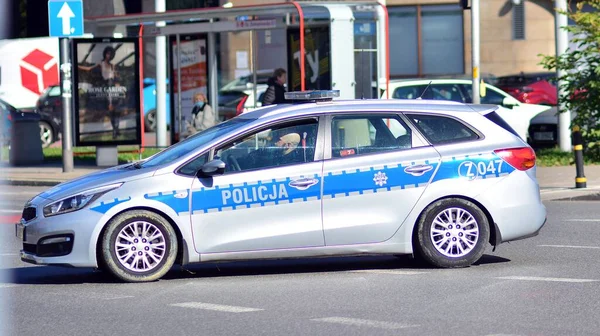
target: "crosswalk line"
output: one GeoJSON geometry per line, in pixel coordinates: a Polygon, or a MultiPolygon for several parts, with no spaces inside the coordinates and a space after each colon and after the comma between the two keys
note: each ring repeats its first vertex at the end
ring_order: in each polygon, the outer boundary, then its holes
{"type": "Polygon", "coordinates": [[[367,269],[365,270],[357,270],[349,271],[347,272],[356,273],[364,273],[383,274],[404,275],[410,275],[425,274],[429,272],[411,271],[398,270],[382,269],[367,269]]]}
{"type": "Polygon", "coordinates": [[[401,329],[414,327],[418,327],[420,325],[412,325],[400,323],[381,321],[362,319],[342,317],[336,317],[331,317],[311,319],[311,321],[320,322],[339,324],[351,326],[362,327],[369,327],[383,329],[401,329]]]}
{"type": "Polygon", "coordinates": [[[566,278],[544,277],[519,276],[508,276],[504,277],[497,277],[497,279],[510,280],[536,281],[558,282],[581,283],[595,282],[600,280],[590,279],[582,279],[566,278]]]}
{"type": "Polygon", "coordinates": [[[261,311],[264,309],[253,308],[234,306],[214,304],[210,303],[196,302],[187,302],[183,303],[179,303],[171,304],[171,306],[208,310],[225,312],[236,313],[240,313],[257,311],[261,311]]]}

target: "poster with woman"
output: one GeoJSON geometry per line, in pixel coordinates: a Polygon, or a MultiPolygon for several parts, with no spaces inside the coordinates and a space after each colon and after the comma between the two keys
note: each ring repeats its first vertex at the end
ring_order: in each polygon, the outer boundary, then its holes
{"type": "Polygon", "coordinates": [[[75,39],[73,45],[73,55],[78,65],[74,68],[74,87],[78,89],[75,98],[75,138],[76,146],[111,146],[141,143],[139,82],[138,47],[136,39],[125,39],[100,38],[102,39],[75,39]]]}

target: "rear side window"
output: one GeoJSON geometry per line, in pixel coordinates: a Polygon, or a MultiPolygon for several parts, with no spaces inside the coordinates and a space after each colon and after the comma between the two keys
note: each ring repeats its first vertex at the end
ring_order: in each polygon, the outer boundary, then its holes
{"type": "Polygon", "coordinates": [[[407,115],[410,119],[432,145],[436,145],[457,143],[477,140],[480,138],[478,134],[468,126],[457,120],[456,119],[444,116],[424,115],[407,115]]]}
{"type": "Polygon", "coordinates": [[[520,137],[516,131],[499,115],[495,112],[491,112],[487,114],[486,113],[485,117],[499,126],[518,137],[520,137]]]}
{"type": "Polygon", "coordinates": [[[342,157],[378,153],[411,148],[412,140],[412,136],[409,128],[395,115],[358,115],[352,116],[334,117],[331,124],[332,130],[332,157],[342,157]]]}

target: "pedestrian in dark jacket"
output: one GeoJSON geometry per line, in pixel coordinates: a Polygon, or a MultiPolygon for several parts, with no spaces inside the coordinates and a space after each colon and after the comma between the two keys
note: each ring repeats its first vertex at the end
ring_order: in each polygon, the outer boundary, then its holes
{"type": "Polygon", "coordinates": [[[265,106],[275,104],[287,103],[289,101],[285,99],[284,93],[286,92],[284,85],[287,81],[286,71],[281,68],[277,68],[274,72],[273,76],[268,80],[268,87],[263,97],[262,106],[265,106]]]}

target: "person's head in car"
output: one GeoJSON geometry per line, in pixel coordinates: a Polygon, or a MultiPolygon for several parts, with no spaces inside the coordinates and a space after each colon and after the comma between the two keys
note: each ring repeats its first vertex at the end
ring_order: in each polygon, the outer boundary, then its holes
{"type": "Polygon", "coordinates": [[[278,147],[284,148],[283,149],[283,155],[287,155],[295,149],[296,149],[301,139],[299,134],[297,133],[289,133],[280,137],[278,141],[274,144],[278,147]]]}

